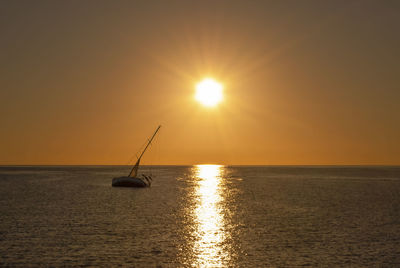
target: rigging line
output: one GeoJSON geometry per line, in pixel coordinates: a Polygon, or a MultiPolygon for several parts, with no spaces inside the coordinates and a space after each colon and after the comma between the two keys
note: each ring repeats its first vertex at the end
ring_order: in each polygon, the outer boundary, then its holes
{"type": "Polygon", "coordinates": [[[133,164],[133,158],[136,157],[136,161],[138,159],[138,155],[143,149],[149,140],[148,138],[139,148],[140,149],[136,151],[136,153],[131,156],[127,163],[127,165],[129,165],[133,164]]]}

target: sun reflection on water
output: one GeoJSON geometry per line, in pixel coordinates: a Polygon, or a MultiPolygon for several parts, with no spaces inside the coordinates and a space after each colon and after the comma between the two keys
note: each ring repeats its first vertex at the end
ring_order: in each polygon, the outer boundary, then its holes
{"type": "Polygon", "coordinates": [[[224,221],[221,205],[222,201],[221,190],[221,183],[223,166],[217,165],[197,165],[195,168],[195,173],[198,180],[198,184],[196,190],[197,202],[197,206],[195,210],[195,214],[197,226],[197,239],[195,245],[195,251],[198,266],[223,266],[223,261],[227,259],[228,256],[223,247],[225,238],[224,221]]]}

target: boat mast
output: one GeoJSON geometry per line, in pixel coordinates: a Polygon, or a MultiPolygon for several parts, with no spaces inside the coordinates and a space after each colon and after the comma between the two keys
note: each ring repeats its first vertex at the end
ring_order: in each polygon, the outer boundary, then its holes
{"type": "Polygon", "coordinates": [[[160,124],[152,136],[145,148],[141,154],[139,158],[139,159],[143,156],[144,152],[145,152],[152,141],[159,130],[161,126],[160,124]]]}
{"type": "Polygon", "coordinates": [[[140,155],[136,163],[133,167],[130,173],[129,174],[130,177],[135,177],[137,174],[137,172],[141,158],[148,147],[151,143],[155,136],[159,130],[161,126],[160,124],[150,139],[145,148],[140,155]]]}

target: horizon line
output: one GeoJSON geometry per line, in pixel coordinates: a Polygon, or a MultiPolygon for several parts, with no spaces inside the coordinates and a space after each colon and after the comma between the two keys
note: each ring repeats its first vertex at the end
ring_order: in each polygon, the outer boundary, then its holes
{"type": "MultiPolygon", "coordinates": [[[[246,167],[400,167],[400,164],[228,164],[206,163],[200,164],[161,164],[147,165],[145,164],[140,166],[192,166],[203,165],[212,165],[246,167]]],[[[0,164],[0,167],[48,167],[73,166],[77,167],[81,166],[81,167],[107,166],[111,166],[109,167],[115,166],[122,167],[131,166],[134,164],[0,164]]]]}

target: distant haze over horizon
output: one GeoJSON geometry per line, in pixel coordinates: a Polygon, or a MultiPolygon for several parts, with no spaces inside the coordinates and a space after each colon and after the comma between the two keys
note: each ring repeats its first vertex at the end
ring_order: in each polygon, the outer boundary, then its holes
{"type": "Polygon", "coordinates": [[[135,160],[135,155],[158,126],[162,127],[152,146],[143,158],[143,164],[191,165],[196,164],[254,165],[400,165],[400,1],[311,1],[3,1],[0,11],[0,71],[0,165],[126,165],[135,160]],[[209,76],[223,85],[223,100],[214,107],[201,106],[194,98],[196,83],[209,76]]]}

